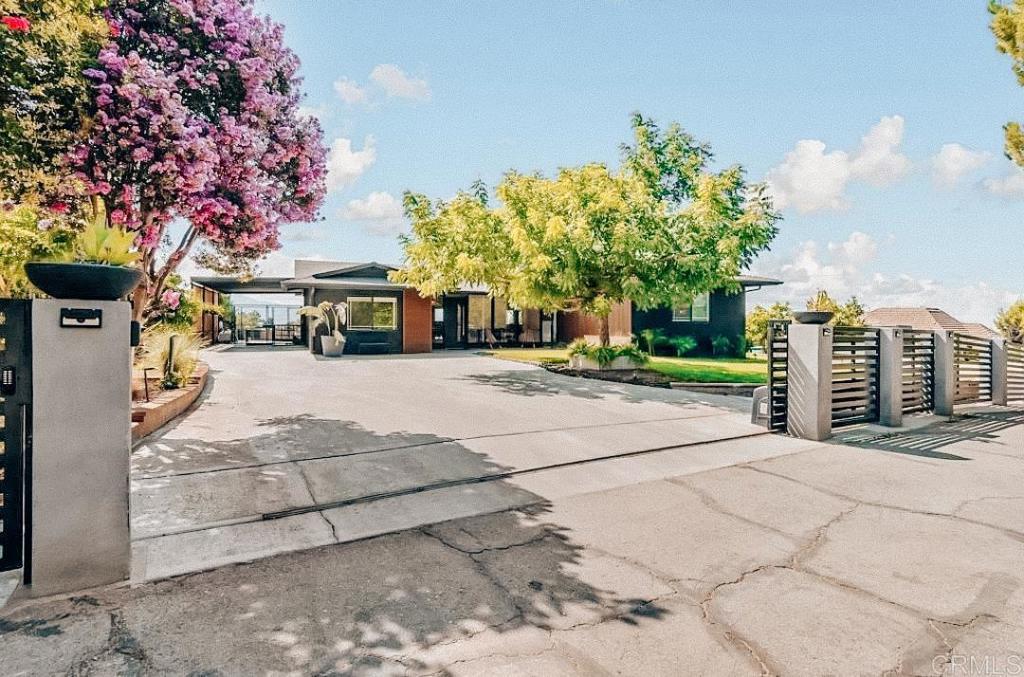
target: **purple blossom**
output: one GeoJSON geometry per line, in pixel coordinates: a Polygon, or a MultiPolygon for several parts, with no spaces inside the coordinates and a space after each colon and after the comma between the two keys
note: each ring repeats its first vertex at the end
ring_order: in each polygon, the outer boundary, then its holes
{"type": "Polygon", "coordinates": [[[175,218],[183,218],[220,250],[257,257],[277,248],[280,223],[315,220],[325,194],[325,150],[318,121],[297,115],[300,91],[297,57],[284,46],[282,28],[253,12],[251,0],[109,0],[106,17],[121,30],[98,54],[98,65],[84,73],[93,81],[95,112],[89,138],[67,157],[92,194],[104,195],[112,220],[138,232],[136,243],[145,254],[159,248],[165,226],[175,218]]]}

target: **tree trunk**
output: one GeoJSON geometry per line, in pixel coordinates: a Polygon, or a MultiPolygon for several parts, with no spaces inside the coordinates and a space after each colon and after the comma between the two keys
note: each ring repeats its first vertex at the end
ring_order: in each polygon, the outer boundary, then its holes
{"type": "Polygon", "coordinates": [[[608,314],[603,314],[599,316],[600,328],[600,346],[606,347],[610,345],[610,322],[608,314]]]}

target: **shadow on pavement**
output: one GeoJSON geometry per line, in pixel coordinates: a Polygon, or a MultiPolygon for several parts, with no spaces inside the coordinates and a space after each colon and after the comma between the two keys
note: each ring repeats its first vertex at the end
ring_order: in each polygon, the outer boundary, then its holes
{"type": "Polygon", "coordinates": [[[972,442],[991,443],[996,442],[1001,431],[1024,424],[1024,411],[983,411],[955,415],[948,421],[938,422],[919,429],[887,433],[855,428],[838,431],[832,439],[831,443],[944,460],[964,461],[970,458],[938,450],[961,442],[972,442]]]}
{"type": "Polygon", "coordinates": [[[401,432],[381,434],[368,430],[356,422],[321,418],[303,414],[260,420],[255,425],[268,431],[232,440],[211,441],[195,438],[154,437],[141,442],[132,453],[132,474],[140,478],[250,467],[301,460],[396,450],[417,446],[444,443],[451,440],[436,435],[401,432]]]}
{"type": "Polygon", "coordinates": [[[132,589],[102,590],[83,597],[24,605],[0,619],[0,663],[14,674],[31,674],[41,666],[62,674],[257,674],[346,675],[416,673],[449,674],[443,666],[461,658],[449,644],[458,639],[474,638],[460,649],[478,657],[500,654],[510,641],[548,643],[544,630],[612,619],[632,625],[656,622],[671,612],[647,599],[619,597],[589,580],[585,553],[560,526],[544,521],[546,506],[438,524],[343,546],[329,546],[132,589]]]}
{"type": "Polygon", "coordinates": [[[527,397],[548,397],[563,395],[592,400],[615,398],[628,403],[642,403],[659,402],[677,407],[691,409],[709,406],[730,411],[749,413],[750,399],[692,393],[682,396],[683,391],[558,374],[542,369],[527,369],[471,374],[460,378],[477,384],[497,388],[508,394],[527,397]]]}

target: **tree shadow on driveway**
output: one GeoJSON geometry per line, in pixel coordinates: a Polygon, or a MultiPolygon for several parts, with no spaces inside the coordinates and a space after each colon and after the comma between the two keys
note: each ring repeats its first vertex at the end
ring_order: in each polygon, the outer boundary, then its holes
{"type": "Polygon", "coordinates": [[[248,467],[325,457],[384,451],[447,442],[451,439],[430,434],[399,432],[383,434],[368,430],[356,422],[322,418],[304,414],[259,420],[255,424],[256,428],[269,431],[234,439],[209,441],[195,438],[156,437],[139,444],[132,453],[132,475],[141,478],[248,467]]]}
{"type": "Polygon", "coordinates": [[[669,612],[656,602],[657,592],[619,595],[562,527],[545,521],[546,506],[448,522],[358,542],[280,556],[129,590],[105,590],[69,600],[34,603],[9,614],[0,625],[0,664],[16,672],[46,670],[81,675],[99,666],[115,674],[266,674],[345,675],[413,673],[447,674],[445,664],[496,654],[537,653],[551,647],[549,630],[604,622],[642,624],[662,620],[669,612]]]}
{"type": "Polygon", "coordinates": [[[513,370],[465,375],[462,379],[477,384],[496,388],[510,395],[529,397],[553,397],[562,395],[591,400],[616,399],[627,403],[638,404],[657,402],[685,409],[698,409],[711,407],[733,412],[749,413],[750,399],[692,393],[679,390],[621,383],[554,373],[542,370],[513,370]]]}

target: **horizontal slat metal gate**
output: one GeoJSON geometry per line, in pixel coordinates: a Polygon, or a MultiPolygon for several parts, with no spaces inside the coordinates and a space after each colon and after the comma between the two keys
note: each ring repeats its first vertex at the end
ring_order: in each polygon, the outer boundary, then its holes
{"type": "Polygon", "coordinates": [[[787,427],[788,385],[788,321],[773,320],[769,322],[767,340],[769,407],[769,429],[777,431],[785,431],[787,427]]]}
{"type": "Polygon", "coordinates": [[[26,512],[29,501],[25,489],[29,485],[30,415],[31,393],[29,300],[0,299],[0,571],[15,569],[27,565],[24,548],[26,540],[26,512]]]}
{"type": "Polygon", "coordinates": [[[832,376],[832,420],[834,425],[841,425],[877,421],[879,412],[878,393],[878,376],[880,345],[880,333],[878,329],[865,327],[835,327],[833,335],[832,376]]]}
{"type": "Polygon", "coordinates": [[[953,333],[955,374],[956,378],[954,403],[959,404],[972,403],[991,400],[992,388],[992,346],[990,341],[961,333],[953,333]]]}
{"type": "Polygon", "coordinates": [[[913,413],[931,411],[934,406],[934,354],[935,348],[934,333],[926,330],[904,330],[902,374],[902,413],[913,413]]]}
{"type": "Polygon", "coordinates": [[[1007,361],[1007,401],[1018,402],[1024,401],[1024,346],[1013,343],[1007,343],[1005,346],[1007,361]]]}

